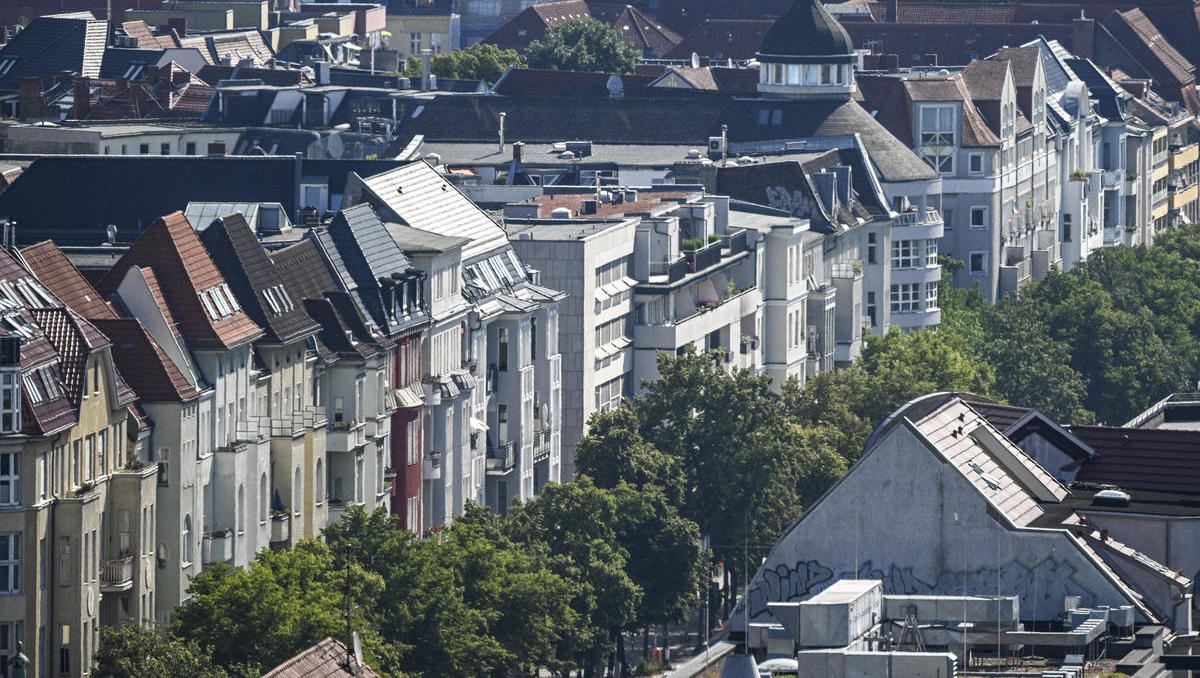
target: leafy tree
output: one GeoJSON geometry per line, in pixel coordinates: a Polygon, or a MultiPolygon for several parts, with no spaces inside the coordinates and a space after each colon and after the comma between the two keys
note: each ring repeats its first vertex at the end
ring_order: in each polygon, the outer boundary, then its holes
{"type": "Polygon", "coordinates": [[[557,668],[564,671],[573,664],[583,670],[585,676],[594,675],[613,650],[613,643],[620,631],[633,621],[643,593],[626,571],[628,552],[619,542],[616,528],[618,505],[612,493],[597,487],[585,476],[567,485],[549,484],[540,496],[526,504],[517,506],[505,526],[510,536],[519,544],[545,558],[551,570],[563,578],[577,584],[571,604],[578,620],[574,627],[567,629],[559,646],[557,668]]]}
{"type": "Polygon", "coordinates": [[[101,644],[94,656],[95,663],[94,673],[102,678],[176,678],[180,676],[191,676],[197,678],[230,678],[230,673],[220,666],[214,664],[210,655],[195,642],[191,640],[166,637],[152,630],[128,624],[117,628],[107,627],[101,628],[101,644]]]}
{"type": "Polygon", "coordinates": [[[440,78],[470,79],[481,80],[493,85],[510,66],[522,66],[524,61],[517,51],[510,49],[503,49],[491,44],[478,43],[465,49],[457,49],[445,54],[435,56],[432,60],[430,69],[433,74],[440,78]]]}
{"type": "Polygon", "coordinates": [[[659,488],[674,506],[681,505],[683,494],[680,464],[678,458],[665,454],[642,437],[640,430],[641,422],[631,403],[626,402],[614,410],[597,412],[591,417],[588,434],[578,444],[576,452],[576,474],[589,476],[599,488],[614,489],[623,481],[638,487],[653,486],[659,488]]]}
{"type": "MultiPolygon", "coordinates": [[[[269,669],[329,636],[345,639],[345,572],[336,568],[332,552],[323,542],[307,540],[286,551],[274,552],[264,549],[248,569],[236,569],[220,563],[194,577],[189,588],[190,599],[187,605],[177,608],[171,619],[172,635],[194,640],[211,653],[214,663],[227,667],[242,664],[269,669]]],[[[355,566],[350,571],[351,601],[357,609],[351,614],[355,628],[362,632],[368,662],[374,664],[373,650],[380,645],[364,615],[364,608],[379,595],[383,581],[355,566]]]]}
{"type": "Polygon", "coordinates": [[[632,73],[640,57],[637,50],[625,43],[614,28],[594,18],[581,18],[568,20],[549,28],[543,39],[533,41],[526,49],[525,58],[531,68],[557,70],[584,71],[595,71],[611,73],[632,73]]]}

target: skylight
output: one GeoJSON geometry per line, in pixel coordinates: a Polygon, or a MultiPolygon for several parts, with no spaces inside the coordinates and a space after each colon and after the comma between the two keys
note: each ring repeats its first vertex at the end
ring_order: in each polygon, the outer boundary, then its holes
{"type": "Polygon", "coordinates": [[[0,77],[5,77],[18,61],[20,57],[12,56],[0,58],[0,77]]]}

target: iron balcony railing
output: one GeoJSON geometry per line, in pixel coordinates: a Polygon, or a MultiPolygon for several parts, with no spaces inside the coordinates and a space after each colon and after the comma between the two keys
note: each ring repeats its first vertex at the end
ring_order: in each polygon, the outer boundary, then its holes
{"type": "Polygon", "coordinates": [[[515,465],[515,442],[509,442],[496,447],[488,447],[486,455],[486,463],[488,471],[509,472],[515,465]]]}

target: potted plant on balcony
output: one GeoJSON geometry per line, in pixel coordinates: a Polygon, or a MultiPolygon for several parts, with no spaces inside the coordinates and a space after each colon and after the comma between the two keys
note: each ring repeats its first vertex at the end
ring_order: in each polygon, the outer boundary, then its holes
{"type": "Polygon", "coordinates": [[[1072,181],[1082,182],[1087,180],[1088,176],[1087,172],[1081,168],[1077,168],[1072,171],[1069,177],[1069,180],[1072,181]]]}
{"type": "Polygon", "coordinates": [[[686,238],[681,241],[680,246],[686,259],[692,261],[697,250],[701,249],[704,245],[704,240],[697,238],[686,238]]]}

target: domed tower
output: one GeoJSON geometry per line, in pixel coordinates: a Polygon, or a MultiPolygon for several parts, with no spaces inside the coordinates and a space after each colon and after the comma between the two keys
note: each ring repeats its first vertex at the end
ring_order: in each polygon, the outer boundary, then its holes
{"type": "Polygon", "coordinates": [[[855,88],[853,66],[855,59],[852,41],[843,26],[829,13],[820,0],[796,0],[790,9],[777,20],[765,35],[757,58],[760,63],[760,79],[758,90],[762,95],[774,97],[849,100],[855,88]]]}

